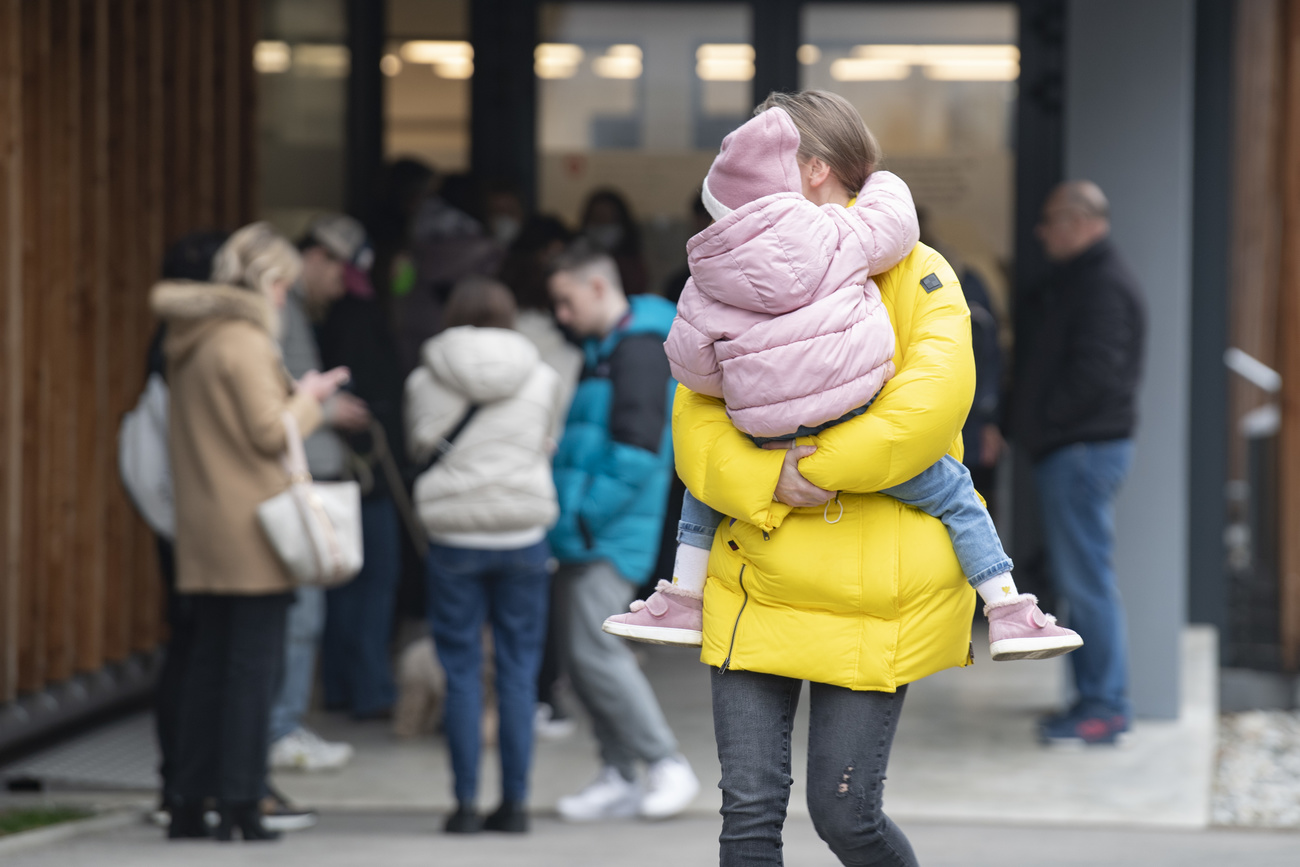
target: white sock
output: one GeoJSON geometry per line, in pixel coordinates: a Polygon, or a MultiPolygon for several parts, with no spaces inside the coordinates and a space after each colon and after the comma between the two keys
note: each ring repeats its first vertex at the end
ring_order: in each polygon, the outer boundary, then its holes
{"type": "Polygon", "coordinates": [[[678,544],[673,570],[673,584],[690,596],[701,597],[707,577],[707,569],[710,551],[684,544],[678,544]]]}
{"type": "Polygon", "coordinates": [[[1019,595],[1014,581],[1009,571],[989,579],[979,585],[975,588],[986,604],[1013,599],[1019,595]]]}

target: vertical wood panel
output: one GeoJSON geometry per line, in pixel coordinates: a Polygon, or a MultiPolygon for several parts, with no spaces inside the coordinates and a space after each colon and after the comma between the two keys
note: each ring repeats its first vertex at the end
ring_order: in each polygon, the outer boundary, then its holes
{"type": "Polygon", "coordinates": [[[4,348],[0,356],[0,447],[0,702],[11,701],[17,696],[19,667],[22,498],[24,475],[21,425],[24,372],[22,267],[23,249],[22,198],[23,141],[22,70],[21,58],[22,10],[19,0],[0,0],[0,331],[4,348]]]}
{"type": "Polygon", "coordinates": [[[42,442],[43,468],[48,487],[43,540],[45,547],[47,598],[46,679],[55,682],[65,681],[73,674],[74,649],[72,563],[69,554],[75,537],[74,486],[75,385],[72,374],[78,346],[68,338],[72,317],[75,167],[72,144],[77,134],[75,107],[79,54],[74,45],[75,5],[67,0],[53,0],[44,4],[50,15],[50,49],[48,73],[50,81],[47,197],[43,208],[48,224],[49,283],[44,288],[46,303],[43,326],[45,426],[46,432],[42,442]]]}
{"type": "MultiPolygon", "coordinates": [[[[1278,24],[1281,12],[1279,0],[1256,0],[1236,6],[1235,83],[1235,170],[1233,180],[1231,344],[1271,366],[1276,365],[1277,277],[1281,252],[1281,199],[1278,181],[1280,136],[1278,119],[1281,105],[1282,46],[1278,24]]],[[[1230,414],[1235,421],[1267,401],[1267,396],[1237,376],[1230,379],[1230,414]]],[[[1230,430],[1229,478],[1246,478],[1246,443],[1234,424],[1230,430]]]]}
{"type": "Polygon", "coordinates": [[[76,446],[79,489],[78,535],[75,556],[77,567],[76,622],[78,635],[76,664],[80,671],[93,671],[103,663],[104,644],[105,516],[102,508],[107,470],[103,431],[109,430],[103,378],[107,329],[104,314],[107,291],[107,246],[103,235],[108,221],[107,202],[106,105],[108,81],[107,39],[96,0],[80,0],[80,45],[83,79],[80,94],[81,135],[78,144],[80,164],[80,236],[76,251],[77,320],[74,334],[81,348],[77,360],[77,379],[83,391],[78,403],[79,417],[76,446]]]}
{"type": "Polygon", "coordinates": [[[1300,516],[1300,273],[1296,273],[1300,265],[1300,0],[1286,0],[1282,31],[1285,58],[1284,99],[1281,116],[1282,132],[1281,188],[1283,197],[1282,214],[1282,257],[1280,275],[1278,328],[1279,366],[1284,386],[1282,398],[1283,420],[1279,450],[1281,472],[1279,526],[1285,529],[1280,534],[1280,583],[1279,592],[1283,665],[1292,671],[1300,667],[1300,535],[1295,532],[1300,516]]]}
{"type": "Polygon", "coordinates": [[[258,167],[256,160],[257,126],[257,76],[252,65],[254,46],[259,31],[260,5],[252,0],[243,0],[240,4],[240,38],[237,56],[232,60],[238,67],[241,82],[239,100],[241,111],[239,118],[240,144],[242,174],[240,180],[240,208],[234,226],[249,223],[257,211],[258,167]]]}
{"type": "Polygon", "coordinates": [[[196,26],[193,31],[194,41],[194,57],[197,62],[193,83],[197,92],[195,137],[194,172],[192,176],[197,195],[197,212],[195,216],[199,224],[209,226],[219,225],[216,203],[216,153],[217,149],[216,118],[217,104],[214,92],[216,53],[212,38],[215,27],[214,1],[198,4],[196,26]]]}
{"type": "Polygon", "coordinates": [[[45,649],[46,593],[44,553],[40,532],[48,480],[48,459],[40,442],[46,431],[46,402],[41,398],[45,379],[41,326],[45,305],[45,293],[26,288],[48,286],[48,257],[43,255],[48,243],[43,207],[49,162],[45,146],[48,134],[49,46],[48,8],[40,4],[28,4],[22,22],[24,138],[23,241],[23,331],[24,367],[27,372],[23,382],[22,465],[31,471],[24,485],[22,510],[25,526],[22,535],[22,564],[20,568],[19,690],[35,690],[45,685],[45,649]]]}
{"type": "Polygon", "coordinates": [[[0,0],[0,703],[156,647],[161,634],[161,598],[152,537],[129,504],[117,474],[116,434],[122,414],[133,405],[143,384],[145,349],[154,326],[146,305],[165,244],[198,229],[235,227],[251,217],[255,150],[251,59],[256,0],[0,0]]]}

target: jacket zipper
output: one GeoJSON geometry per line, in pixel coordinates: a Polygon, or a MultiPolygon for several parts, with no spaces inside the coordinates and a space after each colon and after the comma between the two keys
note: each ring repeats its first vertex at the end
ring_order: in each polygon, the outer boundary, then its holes
{"type": "Polygon", "coordinates": [[[732,632],[727,656],[720,668],[720,673],[725,673],[729,668],[736,638],[740,618],[748,602],[748,594],[743,581],[745,566],[742,565],[739,578],[740,585],[744,598],[742,605],[736,617],[732,632]]]}

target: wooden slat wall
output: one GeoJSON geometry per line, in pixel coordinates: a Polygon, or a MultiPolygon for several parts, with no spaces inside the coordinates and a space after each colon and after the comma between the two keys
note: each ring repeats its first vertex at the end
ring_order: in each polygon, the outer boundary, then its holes
{"type": "Polygon", "coordinates": [[[1280,186],[1282,201],[1282,249],[1279,288],[1278,342],[1279,368],[1283,378],[1283,420],[1279,443],[1280,471],[1280,582],[1279,593],[1283,663],[1291,672],[1300,669],[1300,533],[1296,532],[1300,525],[1300,272],[1300,164],[1300,0],[1286,0],[1280,29],[1284,57],[1282,86],[1280,186]]]}
{"type": "Polygon", "coordinates": [[[153,539],[125,498],[116,471],[116,430],[122,414],[133,405],[143,384],[144,354],[154,326],[145,304],[166,244],[192,230],[234,227],[251,219],[254,205],[255,83],[251,62],[257,0],[0,0],[0,704],[156,647],[163,632],[153,539]]]}

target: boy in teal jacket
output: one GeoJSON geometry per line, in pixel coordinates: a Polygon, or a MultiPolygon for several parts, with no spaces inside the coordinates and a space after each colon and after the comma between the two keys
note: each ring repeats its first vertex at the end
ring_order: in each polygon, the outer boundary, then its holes
{"type": "Polygon", "coordinates": [[[561,515],[549,538],[561,568],[556,577],[562,627],[561,646],[574,688],[592,718],[604,767],[596,780],[580,793],[559,800],[559,814],[568,821],[589,821],[638,815],[660,819],[684,811],[698,791],[698,781],[678,748],[650,686],[625,643],[600,629],[606,617],[626,610],[637,586],[649,576],[656,559],[672,469],[671,406],[674,388],[663,346],[676,309],[659,296],[625,296],[613,259],[580,244],[559,258],[549,284],[558,322],[583,341],[584,369],[553,465],[561,515]],[[639,762],[647,766],[644,783],[636,778],[639,762]]]}

